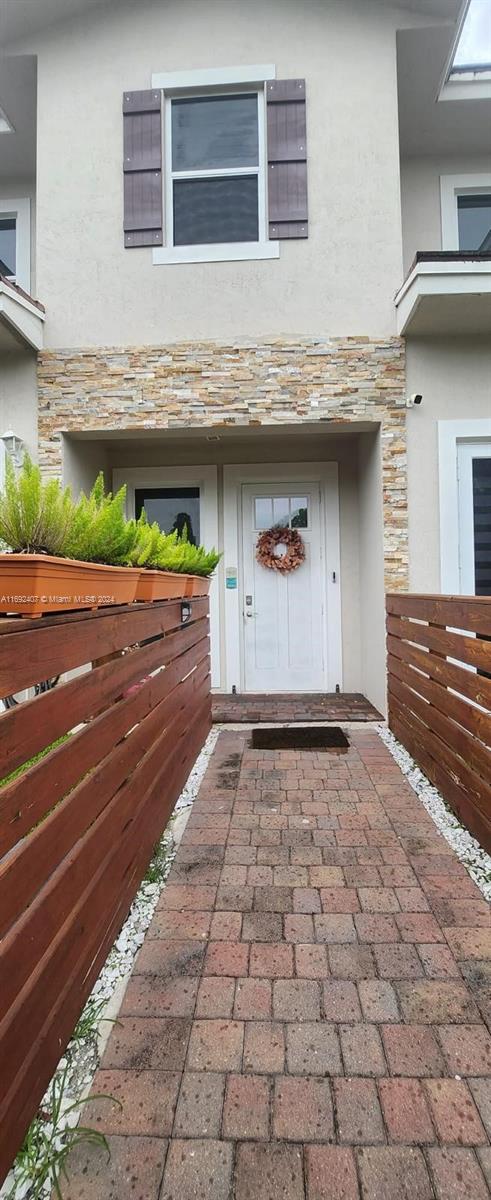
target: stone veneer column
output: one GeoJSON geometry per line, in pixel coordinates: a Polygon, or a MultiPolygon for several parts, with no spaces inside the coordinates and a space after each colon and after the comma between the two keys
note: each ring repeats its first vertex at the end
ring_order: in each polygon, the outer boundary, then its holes
{"type": "Polygon", "coordinates": [[[61,475],[62,434],[91,429],[115,432],[127,428],[165,429],[227,427],[299,424],[318,421],[324,432],[329,432],[329,423],[344,424],[370,420],[381,426],[384,529],[385,583],[387,590],[405,590],[408,582],[405,375],[404,342],[398,338],[376,340],[362,337],[234,342],[230,344],[192,342],[168,346],[47,350],[39,356],[38,373],[39,409],[39,456],[43,471],[49,475],[61,475]]]}

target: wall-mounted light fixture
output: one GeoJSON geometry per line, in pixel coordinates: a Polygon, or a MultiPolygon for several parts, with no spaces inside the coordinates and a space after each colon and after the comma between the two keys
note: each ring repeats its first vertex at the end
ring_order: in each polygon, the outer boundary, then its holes
{"type": "Polygon", "coordinates": [[[11,430],[7,430],[1,437],[5,450],[12,459],[16,467],[21,467],[24,450],[24,443],[22,439],[11,430]]]}

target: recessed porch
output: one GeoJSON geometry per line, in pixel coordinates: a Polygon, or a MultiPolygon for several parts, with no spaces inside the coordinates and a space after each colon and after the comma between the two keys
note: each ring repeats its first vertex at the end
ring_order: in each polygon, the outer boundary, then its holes
{"type": "Polygon", "coordinates": [[[279,712],[279,696],[291,694],[293,709],[311,719],[361,719],[376,719],[385,706],[384,623],[384,546],[381,426],[377,423],[327,423],[315,424],[232,428],[92,431],[63,434],[63,475],[76,491],[89,488],[100,469],[113,489],[126,482],[128,514],[132,516],[143,502],[152,519],[166,511],[165,521],[191,520],[194,537],[224,552],[211,592],[212,682],[215,693],[236,697],[229,711],[239,711],[240,697],[271,697],[272,711],[279,712]],[[256,567],[255,548],[258,534],[268,520],[259,518],[266,505],[273,524],[284,500],[290,507],[302,501],[301,534],[307,547],[307,562],[287,579],[270,580],[277,573],[256,567]]]}

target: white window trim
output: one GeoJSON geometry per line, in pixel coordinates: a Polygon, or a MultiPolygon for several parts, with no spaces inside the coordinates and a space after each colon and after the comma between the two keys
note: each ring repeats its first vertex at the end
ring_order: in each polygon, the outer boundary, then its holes
{"type": "MultiPolygon", "coordinates": [[[[113,470],[112,486],[114,492],[126,484],[126,511],[128,517],[135,517],[135,489],[147,487],[200,487],[200,539],[207,548],[218,547],[219,536],[218,519],[218,496],[217,469],[216,465],[179,466],[175,467],[164,465],[160,467],[120,468],[113,470]]],[[[211,581],[210,594],[211,681],[213,688],[219,689],[221,677],[220,654],[220,595],[223,579],[223,566],[221,561],[211,581]]]]}
{"type": "Polygon", "coordinates": [[[491,172],[440,176],[441,217],[442,239],[442,251],[459,251],[459,240],[457,199],[459,195],[480,194],[484,191],[491,193],[491,172]]]}
{"type": "Polygon", "coordinates": [[[337,683],[342,687],[342,629],[340,571],[340,532],[338,474],[338,462],[296,463],[223,466],[223,522],[224,570],[234,567],[238,574],[239,586],[235,589],[224,589],[224,624],[226,663],[225,691],[229,693],[234,685],[242,692],[244,679],[243,644],[243,602],[241,573],[242,553],[242,533],[241,494],[243,484],[265,484],[320,483],[323,494],[321,509],[321,536],[326,547],[325,567],[326,607],[329,617],[325,624],[325,639],[324,658],[326,673],[326,690],[333,691],[337,683]]]}
{"type": "MultiPolygon", "coordinates": [[[[153,248],[153,265],[275,259],[279,257],[279,241],[268,239],[266,148],[266,109],[264,81],[275,78],[275,66],[257,66],[203,70],[152,75],[152,86],[163,88],[164,156],[163,172],[165,236],[165,246],[153,248]],[[198,95],[208,88],[220,89],[222,95],[239,90],[251,90],[258,96],[258,135],[259,139],[258,194],[259,238],[257,242],[213,243],[201,245],[173,246],[173,220],[171,150],[172,143],[171,110],[172,99],[187,93],[198,95]]],[[[206,178],[226,173],[212,170],[206,171],[206,178]]],[[[236,169],[229,174],[254,173],[248,168],[243,171],[236,169]]],[[[198,173],[189,171],[189,176],[194,178],[198,173]]]]}
{"type": "Polygon", "coordinates": [[[438,421],[440,534],[440,559],[441,589],[444,594],[461,594],[460,546],[459,529],[460,522],[458,472],[458,448],[461,443],[470,442],[487,441],[491,444],[491,419],[438,421]]]}
{"type": "Polygon", "coordinates": [[[186,70],[182,71],[153,73],[152,78],[152,88],[159,88],[164,90],[189,89],[200,87],[217,87],[238,84],[258,84],[276,78],[276,70],[273,64],[262,64],[237,67],[186,70]]]}
{"type": "Polygon", "coordinates": [[[30,198],[0,198],[0,218],[16,218],[16,271],[15,276],[9,277],[27,292],[30,294],[31,244],[30,198]]]}

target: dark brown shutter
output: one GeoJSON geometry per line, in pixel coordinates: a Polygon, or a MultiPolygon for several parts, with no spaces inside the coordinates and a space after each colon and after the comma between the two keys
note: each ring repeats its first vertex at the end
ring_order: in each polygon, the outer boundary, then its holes
{"type": "Polygon", "coordinates": [[[270,239],[291,238],[303,238],[308,236],[305,80],[300,79],[268,81],[266,85],[267,117],[269,234],[270,239]]]}
{"type": "Polygon", "coordinates": [[[124,92],[123,100],[124,150],[124,247],[137,247],[163,244],[162,193],[162,155],[161,94],[159,90],[124,92]]]}

